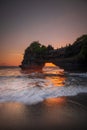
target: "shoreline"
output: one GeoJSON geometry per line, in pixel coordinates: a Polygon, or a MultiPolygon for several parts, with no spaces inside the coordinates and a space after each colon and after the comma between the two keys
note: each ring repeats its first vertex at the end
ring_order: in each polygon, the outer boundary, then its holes
{"type": "Polygon", "coordinates": [[[25,130],[33,130],[42,129],[46,130],[50,129],[55,130],[57,129],[62,130],[68,130],[66,129],[73,130],[73,129],[80,130],[86,130],[87,128],[87,122],[86,124],[87,118],[87,93],[81,93],[75,96],[70,96],[58,98],[53,98],[52,100],[48,99],[47,99],[42,102],[32,105],[26,105],[19,103],[14,102],[12,103],[0,103],[0,130],[6,129],[7,130],[20,130],[18,129],[25,130]]]}
{"type": "Polygon", "coordinates": [[[86,109],[87,107],[87,93],[80,93],[74,96],[67,96],[67,99],[70,100],[77,102],[77,103],[83,105],[86,109]]]}

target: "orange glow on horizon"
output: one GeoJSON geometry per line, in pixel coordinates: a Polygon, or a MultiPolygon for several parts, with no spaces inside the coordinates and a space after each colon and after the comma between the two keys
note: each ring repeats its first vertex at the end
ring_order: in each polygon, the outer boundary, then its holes
{"type": "Polygon", "coordinates": [[[23,56],[20,54],[14,53],[16,54],[13,54],[3,55],[0,60],[0,65],[3,66],[19,66],[21,63],[23,56]]]}

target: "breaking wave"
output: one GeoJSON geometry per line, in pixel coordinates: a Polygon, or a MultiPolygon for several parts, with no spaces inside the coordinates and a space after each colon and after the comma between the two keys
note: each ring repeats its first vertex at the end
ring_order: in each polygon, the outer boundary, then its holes
{"type": "Polygon", "coordinates": [[[34,104],[42,101],[48,98],[52,98],[66,96],[72,96],[76,95],[80,93],[87,93],[87,73],[63,73],[63,71],[59,71],[57,67],[56,69],[55,67],[54,72],[52,67],[52,71],[46,68],[46,73],[45,71],[42,73],[35,73],[25,74],[20,72],[20,69],[8,69],[4,71],[0,70],[0,102],[20,102],[26,104],[34,104]],[[56,82],[56,85],[53,83],[56,82]]]}

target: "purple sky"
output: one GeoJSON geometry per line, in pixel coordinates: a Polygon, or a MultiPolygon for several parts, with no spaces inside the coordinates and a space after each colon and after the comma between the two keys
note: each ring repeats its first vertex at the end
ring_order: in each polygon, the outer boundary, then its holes
{"type": "Polygon", "coordinates": [[[0,0],[0,18],[1,16],[0,25],[0,65],[19,65],[22,59],[22,56],[26,47],[33,41],[38,41],[43,44],[46,45],[50,44],[56,48],[59,47],[63,46],[69,43],[73,43],[76,39],[78,37],[84,34],[87,34],[87,0],[0,0]]]}

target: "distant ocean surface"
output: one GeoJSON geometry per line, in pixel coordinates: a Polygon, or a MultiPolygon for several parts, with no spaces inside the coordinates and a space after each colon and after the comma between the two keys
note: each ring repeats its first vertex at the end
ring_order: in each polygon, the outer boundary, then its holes
{"type": "Polygon", "coordinates": [[[53,66],[49,64],[50,65],[45,66],[42,71],[38,72],[32,72],[22,71],[20,68],[16,67],[13,68],[13,67],[0,68],[0,103],[7,102],[17,102],[30,105],[32,104],[36,104],[45,100],[46,99],[51,98],[62,97],[67,96],[76,95],[80,93],[87,93],[87,73],[78,73],[66,72],[62,69],[56,66],[53,66]]]}

